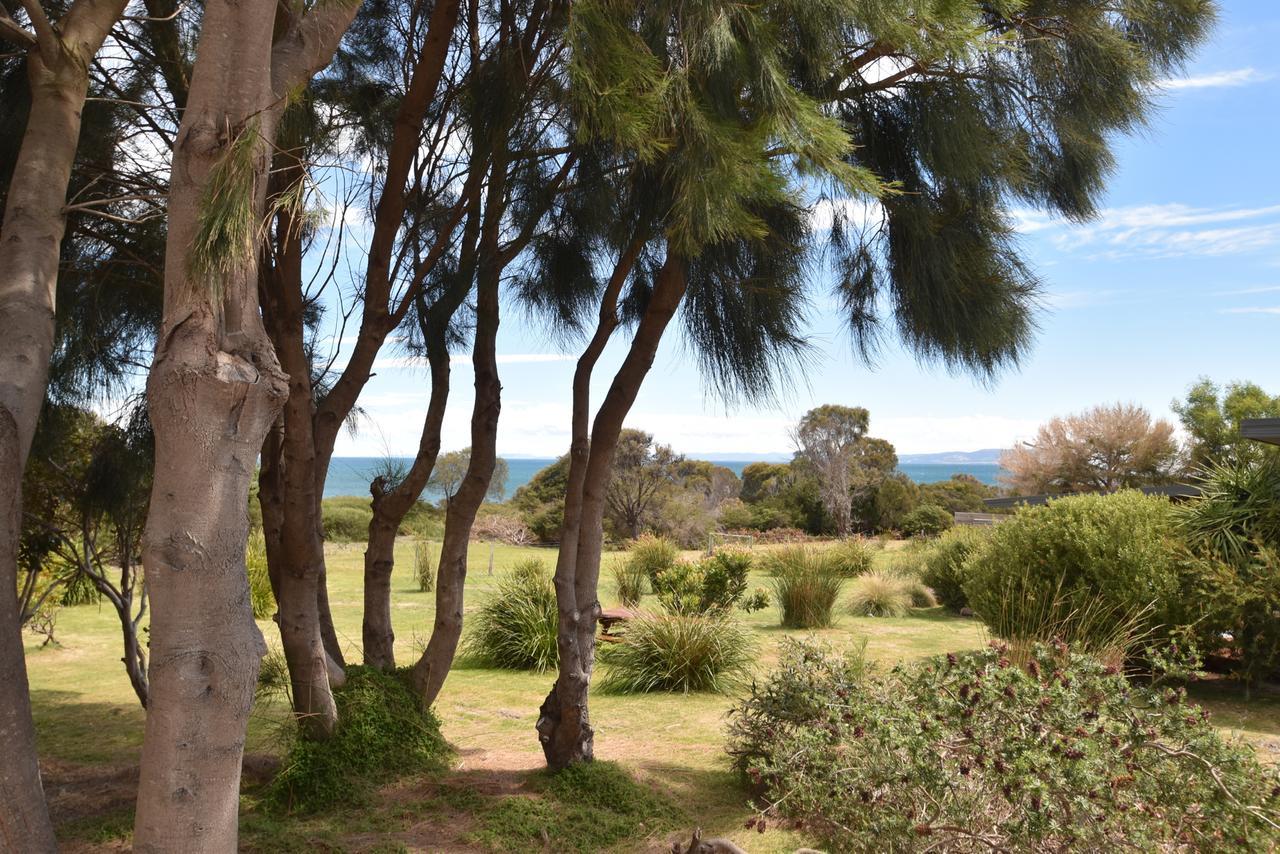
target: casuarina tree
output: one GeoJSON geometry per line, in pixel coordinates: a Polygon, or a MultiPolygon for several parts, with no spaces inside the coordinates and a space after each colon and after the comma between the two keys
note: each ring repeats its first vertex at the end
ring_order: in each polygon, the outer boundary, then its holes
{"type": "Polygon", "coordinates": [[[844,316],[857,351],[869,359],[890,331],[923,360],[988,378],[1015,363],[1033,336],[1038,280],[1016,250],[1010,207],[1040,207],[1079,221],[1093,215],[1112,164],[1111,139],[1143,126],[1157,82],[1182,64],[1214,18],[1208,0],[1030,0],[1026,2],[864,3],[798,4],[782,0],[746,7],[710,1],[694,3],[577,3],[569,34],[568,76],[579,136],[613,152],[629,188],[660,202],[650,216],[620,221],[596,263],[613,272],[593,292],[600,319],[580,359],[574,381],[571,465],[556,583],[560,607],[560,672],[536,726],[549,766],[561,767],[593,756],[587,697],[593,665],[603,498],[617,438],[667,326],[678,311],[709,376],[733,393],[757,393],[768,385],[779,362],[802,348],[805,285],[832,284],[823,300],[844,316]],[[587,400],[591,370],[613,331],[628,320],[633,324],[627,353],[593,421],[587,400]],[[807,262],[826,261],[830,276],[805,275],[807,262]]]}

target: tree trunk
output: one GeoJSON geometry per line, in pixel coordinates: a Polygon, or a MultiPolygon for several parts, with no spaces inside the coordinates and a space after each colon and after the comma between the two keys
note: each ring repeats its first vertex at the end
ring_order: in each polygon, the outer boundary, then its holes
{"type": "Polygon", "coordinates": [[[391,593],[390,580],[394,565],[394,546],[399,525],[420,495],[430,477],[441,447],[441,429],[449,392],[449,356],[444,340],[448,318],[443,324],[423,332],[440,334],[438,340],[429,344],[432,386],[418,451],[412,466],[402,481],[386,491],[377,480],[371,487],[373,515],[370,525],[364,568],[364,612],[362,632],[365,665],[390,672],[395,667],[393,630],[390,605],[391,593]]]}
{"type": "Polygon", "coordinates": [[[593,422],[589,443],[585,441],[589,379],[598,353],[588,348],[574,378],[574,433],[562,540],[555,581],[559,611],[558,649],[560,658],[557,681],[541,707],[537,730],[549,768],[558,769],[593,758],[593,730],[590,724],[588,692],[594,661],[595,633],[600,611],[598,596],[599,565],[603,541],[603,518],[609,474],[622,425],[653,362],[661,338],[687,288],[684,261],[669,251],[628,352],[593,422]]]}
{"type": "Polygon", "coordinates": [[[80,133],[81,113],[88,89],[87,68],[126,5],[121,0],[79,1],[58,21],[56,34],[42,16],[28,51],[27,66],[31,103],[0,226],[0,495],[0,637],[0,740],[7,753],[0,771],[0,842],[6,850],[55,851],[56,845],[41,786],[17,600],[17,549],[21,526],[21,480],[47,384],[49,360],[53,349],[56,279],[65,224],[64,206],[80,133]]]}

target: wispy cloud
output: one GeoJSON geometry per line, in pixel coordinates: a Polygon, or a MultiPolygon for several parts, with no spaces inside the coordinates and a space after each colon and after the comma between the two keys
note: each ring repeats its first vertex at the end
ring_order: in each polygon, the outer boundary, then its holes
{"type": "Polygon", "coordinates": [[[1252,314],[1275,315],[1280,315],[1280,306],[1273,307],[1267,306],[1255,306],[1253,307],[1238,307],[1221,309],[1219,313],[1228,314],[1252,314]]]}
{"type": "Polygon", "coordinates": [[[1262,286],[1219,292],[1219,295],[1224,296],[1253,295],[1264,293],[1269,293],[1280,292],[1280,285],[1270,285],[1266,286],[1262,286]]]}
{"type": "MultiPolygon", "coordinates": [[[[498,365],[564,362],[573,360],[577,357],[572,354],[540,353],[518,353],[514,354],[500,354],[495,357],[498,365]]],[[[427,364],[425,358],[414,356],[396,356],[376,359],[373,370],[390,370],[424,368],[427,364]]],[[[472,365],[472,357],[468,355],[456,355],[451,358],[450,362],[452,366],[465,367],[472,365]]]]}
{"type": "Polygon", "coordinates": [[[1013,212],[1015,226],[1023,235],[1044,234],[1059,250],[1076,253],[1085,250],[1091,255],[1106,258],[1133,256],[1159,257],[1214,256],[1255,252],[1280,244],[1280,205],[1247,208],[1235,207],[1205,208],[1174,203],[1170,204],[1130,206],[1103,210],[1096,219],[1081,225],[1071,224],[1038,211],[1022,210],[1013,212]]]}
{"type": "Polygon", "coordinates": [[[1274,75],[1249,67],[1237,69],[1220,71],[1186,77],[1163,80],[1158,84],[1161,88],[1175,90],[1238,87],[1263,82],[1271,79],[1274,75]]]}

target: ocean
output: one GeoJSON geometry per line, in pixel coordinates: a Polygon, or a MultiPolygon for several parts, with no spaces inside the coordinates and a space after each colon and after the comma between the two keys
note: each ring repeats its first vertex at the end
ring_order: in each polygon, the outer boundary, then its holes
{"type": "MultiPolygon", "coordinates": [[[[383,458],[365,457],[336,457],[332,459],[324,493],[324,497],[347,496],[368,497],[369,484],[374,474],[384,463],[383,458]]],[[[996,463],[905,463],[898,466],[900,471],[918,483],[926,483],[950,479],[953,474],[968,474],[987,484],[995,485],[1002,470],[996,463]]],[[[517,488],[529,482],[538,471],[555,461],[551,458],[511,458],[507,460],[509,473],[505,496],[510,497],[517,488]]],[[[715,461],[740,475],[743,468],[752,461],[715,461]]],[[[428,489],[422,496],[430,502],[442,497],[428,489]]],[[[412,462],[412,458],[398,458],[406,467],[412,462]]]]}

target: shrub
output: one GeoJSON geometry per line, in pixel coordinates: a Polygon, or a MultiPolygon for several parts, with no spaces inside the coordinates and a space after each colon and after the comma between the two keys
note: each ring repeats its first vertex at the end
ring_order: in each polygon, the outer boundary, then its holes
{"type": "Polygon", "coordinates": [[[624,606],[631,607],[638,605],[645,592],[648,581],[648,577],[644,570],[631,560],[615,560],[612,565],[611,570],[617,588],[619,600],[624,606]]]}
{"type": "Polygon", "coordinates": [[[938,603],[932,592],[924,585],[915,579],[886,572],[871,572],[853,580],[850,607],[852,613],[859,616],[888,617],[899,617],[907,615],[911,609],[933,607],[938,603]]]}
{"type": "Polygon", "coordinates": [[[899,529],[903,535],[912,537],[917,536],[930,537],[937,536],[951,528],[954,524],[954,518],[951,512],[935,504],[925,504],[918,506],[903,517],[899,525],[899,529]]]}
{"type": "Polygon", "coordinates": [[[635,540],[628,549],[628,561],[635,563],[635,571],[642,572],[649,580],[652,585],[659,574],[675,565],[679,557],[679,550],[676,545],[666,538],[645,534],[635,540]]]}
{"type": "Polygon", "coordinates": [[[740,684],[748,674],[755,654],[755,646],[750,631],[736,620],[722,613],[704,614],[675,614],[644,614],[628,623],[622,642],[600,648],[600,659],[607,669],[599,687],[604,691],[618,693],[640,693],[656,691],[705,692],[726,692],[740,684]]]}
{"type": "Polygon", "coordinates": [[[388,674],[360,666],[348,667],[346,684],[333,692],[340,721],[331,738],[319,741],[294,737],[287,749],[279,772],[270,785],[268,795],[271,802],[290,811],[314,812],[336,805],[364,801],[373,787],[400,774],[444,771],[449,764],[450,750],[439,730],[439,721],[430,710],[424,710],[411,686],[409,669],[388,674]]]}
{"type": "Polygon", "coordinates": [[[966,563],[972,554],[987,541],[987,529],[961,526],[946,532],[930,545],[920,560],[921,580],[932,589],[942,604],[958,612],[969,604],[963,588],[966,577],[966,563]]]}
{"type": "Polygon", "coordinates": [[[823,559],[827,561],[832,571],[847,578],[853,578],[870,571],[874,562],[873,550],[863,539],[850,538],[838,541],[824,553],[823,559]]]}
{"type": "Polygon", "coordinates": [[[556,773],[541,772],[532,776],[528,784],[532,797],[504,797],[480,817],[481,829],[474,835],[487,849],[497,851],[536,851],[547,850],[588,854],[613,848],[676,827],[683,817],[679,809],[669,800],[635,779],[613,762],[597,761],[576,764],[556,773]]]}
{"type": "Polygon", "coordinates": [[[834,624],[834,608],[846,579],[834,569],[834,564],[821,553],[802,546],[797,546],[779,550],[770,555],[767,565],[773,576],[774,595],[780,609],[782,626],[789,628],[825,628],[834,624]]]}
{"type": "Polygon", "coordinates": [[[470,619],[473,628],[464,645],[464,653],[484,666],[506,669],[545,671],[557,665],[557,630],[558,616],[555,592],[549,574],[540,560],[532,559],[521,562],[499,580],[495,593],[470,619]]]}
{"type": "Polygon", "coordinates": [[[255,619],[265,619],[271,616],[276,606],[269,575],[264,534],[261,529],[251,530],[247,543],[246,554],[246,562],[252,611],[255,619]]]}
{"type": "Polygon", "coordinates": [[[372,512],[366,500],[354,498],[333,498],[324,500],[322,508],[322,520],[325,538],[334,542],[361,542],[367,539],[369,525],[372,519],[372,512]]]}
{"type": "Polygon", "coordinates": [[[762,587],[757,587],[748,595],[744,597],[740,604],[741,609],[747,612],[752,612],[764,609],[768,607],[772,599],[768,590],[762,587]]]}
{"type": "Polygon", "coordinates": [[[87,573],[80,570],[72,564],[67,564],[64,576],[65,580],[59,598],[60,604],[64,606],[72,606],[98,603],[102,597],[101,593],[87,573]]]}
{"type": "Polygon", "coordinates": [[[419,592],[430,592],[434,590],[435,578],[435,573],[432,563],[432,549],[429,542],[420,538],[414,538],[414,569],[419,592]]]}
{"type": "Polygon", "coordinates": [[[728,748],[737,769],[768,806],[753,823],[760,829],[775,819],[802,822],[834,851],[1008,851],[1205,850],[1274,850],[1280,839],[1273,817],[1280,806],[1280,776],[1259,763],[1247,745],[1223,740],[1202,710],[1186,702],[1184,691],[1161,684],[1135,684],[1088,656],[1038,646],[1027,669],[1010,665],[1000,647],[876,672],[857,655],[838,659],[819,647],[788,640],[777,670],[731,713],[728,748]]]}
{"type": "Polygon", "coordinates": [[[1060,498],[1040,507],[1024,507],[1009,520],[993,528],[986,546],[973,553],[965,565],[963,589],[971,606],[996,636],[1023,641],[1049,641],[1057,634],[1083,648],[1096,649],[1134,630],[1140,634],[1170,623],[1169,617],[1178,606],[1182,550],[1176,536],[1168,501],[1131,491],[1107,495],[1089,495],[1060,498]]]}

